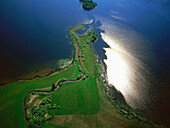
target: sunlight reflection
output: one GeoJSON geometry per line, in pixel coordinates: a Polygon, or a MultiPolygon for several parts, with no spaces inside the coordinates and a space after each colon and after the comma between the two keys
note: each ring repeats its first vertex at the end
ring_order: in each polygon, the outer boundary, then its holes
{"type": "Polygon", "coordinates": [[[129,74],[130,72],[129,67],[124,57],[124,53],[122,49],[117,45],[116,44],[114,41],[114,40],[109,39],[109,37],[104,35],[105,34],[102,34],[102,38],[108,42],[110,42],[109,45],[110,43],[110,48],[104,48],[104,49],[106,52],[107,59],[104,60],[105,64],[106,62],[107,67],[107,71],[109,83],[113,84],[116,88],[116,89],[120,91],[121,90],[122,92],[125,88],[125,85],[129,83],[128,79],[130,74],[129,74]]]}
{"type": "Polygon", "coordinates": [[[127,53],[123,47],[118,45],[115,40],[112,39],[108,36],[102,33],[101,34],[104,41],[107,41],[107,43],[110,47],[108,48],[104,48],[104,49],[106,52],[107,59],[104,60],[107,66],[108,82],[111,84],[125,96],[126,101],[130,103],[130,98],[132,95],[136,97],[138,96],[138,95],[135,90],[132,83],[132,79],[136,79],[135,78],[134,74],[131,68],[132,66],[130,60],[132,60],[132,58],[129,53],[127,53]],[[132,93],[129,93],[130,92],[132,93]]]}
{"type": "Polygon", "coordinates": [[[108,67],[107,66],[107,71],[109,78],[109,83],[112,83],[117,89],[122,91],[122,88],[123,90],[125,84],[128,83],[128,79],[127,74],[128,76],[128,71],[129,69],[127,64],[121,55],[120,52],[116,51],[116,49],[112,48],[104,48],[105,52],[106,50],[106,55],[108,59],[105,59],[104,61],[108,67]],[[116,86],[117,85],[119,86],[116,86]]]}
{"type": "Polygon", "coordinates": [[[110,47],[104,47],[106,57],[108,58],[104,60],[104,61],[107,67],[107,75],[109,84],[112,85],[118,90],[122,93],[127,103],[133,108],[144,108],[150,101],[148,90],[150,89],[148,87],[150,83],[147,78],[150,76],[147,65],[144,64],[142,60],[146,59],[145,56],[147,52],[148,51],[146,46],[147,42],[145,38],[141,35],[123,24],[113,21],[109,19],[98,16],[96,16],[101,22],[102,26],[100,28],[105,32],[101,32],[101,36],[102,40],[110,47]]]}

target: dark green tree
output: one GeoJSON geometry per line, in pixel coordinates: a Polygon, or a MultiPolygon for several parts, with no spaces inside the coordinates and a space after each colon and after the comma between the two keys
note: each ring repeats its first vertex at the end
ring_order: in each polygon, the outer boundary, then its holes
{"type": "Polygon", "coordinates": [[[56,90],[55,89],[55,84],[53,82],[51,90],[52,91],[56,90]]]}

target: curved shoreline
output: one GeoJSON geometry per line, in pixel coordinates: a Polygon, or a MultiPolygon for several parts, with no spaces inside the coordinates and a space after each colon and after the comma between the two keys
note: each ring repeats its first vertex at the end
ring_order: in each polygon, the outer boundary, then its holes
{"type": "MultiPolygon", "coordinates": [[[[26,103],[27,105],[26,100],[27,96],[33,92],[43,92],[49,94],[53,92],[58,88],[61,86],[60,83],[61,79],[60,79],[55,83],[53,84],[56,86],[52,89],[50,90],[52,91],[41,90],[43,89],[38,89],[28,92],[26,96],[24,98],[24,114],[25,112],[24,116],[27,123],[29,124],[29,119],[27,117],[27,112],[26,103]]],[[[72,29],[77,27],[74,27],[70,29],[69,33],[73,38],[75,41],[77,45],[78,51],[77,55],[79,64],[81,68],[81,78],[78,78],[69,80],[65,80],[64,83],[62,80],[62,84],[65,83],[70,82],[74,82],[82,80],[84,76],[85,75],[83,71],[83,67],[82,62],[80,58],[80,47],[78,42],[76,38],[72,33],[72,29]]],[[[69,69],[71,66],[68,68],[69,69]]],[[[60,73],[59,71],[58,73],[60,73]]],[[[50,86],[49,88],[51,88],[50,86]]]]}
{"type": "Polygon", "coordinates": [[[10,85],[8,84],[12,84],[20,81],[33,80],[35,80],[37,78],[43,78],[57,74],[66,70],[72,67],[73,66],[73,62],[71,63],[66,67],[68,68],[59,69],[61,70],[55,69],[54,71],[52,70],[46,75],[42,76],[38,75],[36,75],[31,78],[26,78],[22,79],[21,77],[21,79],[17,79],[11,82],[6,83],[2,84],[0,84],[0,87],[10,85]],[[57,72],[57,70],[58,70],[58,71],[57,72]]]}
{"type": "Polygon", "coordinates": [[[70,66],[64,69],[62,69],[58,71],[54,72],[56,71],[52,71],[48,74],[44,76],[41,76],[37,75],[32,78],[18,79],[15,81],[4,84],[0,85],[0,87],[10,85],[8,84],[13,84],[18,82],[21,81],[34,80],[38,78],[43,78],[51,76],[57,74],[66,70],[67,70],[73,66],[73,64],[74,63],[70,64],[70,66]]]}

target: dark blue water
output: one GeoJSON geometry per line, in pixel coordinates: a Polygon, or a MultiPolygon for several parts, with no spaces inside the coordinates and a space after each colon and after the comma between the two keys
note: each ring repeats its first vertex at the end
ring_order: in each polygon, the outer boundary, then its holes
{"type": "Polygon", "coordinates": [[[2,0],[0,3],[0,58],[1,60],[0,69],[2,73],[3,71],[3,75],[1,75],[1,80],[7,77],[14,77],[28,72],[27,69],[35,64],[40,66],[45,63],[50,63],[51,61],[55,61],[55,63],[60,59],[71,58],[73,55],[73,46],[69,45],[70,39],[66,37],[68,27],[79,24],[81,22],[87,17],[83,16],[84,12],[81,8],[80,2],[67,0],[63,1],[53,0],[49,1],[45,0],[6,0],[8,1],[2,0]]]}
{"type": "Polygon", "coordinates": [[[72,58],[73,46],[69,44],[70,39],[66,37],[66,32],[68,27],[78,25],[82,23],[86,20],[92,19],[95,20],[90,27],[94,27],[98,32],[98,33],[103,35],[101,39],[93,45],[97,52],[103,59],[107,59],[103,47],[108,47],[107,43],[109,43],[108,38],[112,42],[116,42],[116,46],[121,46],[121,50],[126,51],[131,58],[124,58],[128,60],[127,63],[132,76],[127,79],[134,82],[127,83],[125,87],[133,87],[134,90],[121,90],[125,97],[125,98],[132,107],[140,109],[146,113],[151,118],[162,124],[168,126],[170,117],[170,79],[170,51],[169,53],[170,45],[170,0],[137,0],[97,0],[98,5],[95,9],[89,12],[85,12],[81,7],[81,3],[77,0],[7,0],[0,0],[0,59],[2,60],[0,66],[1,75],[1,79],[5,79],[7,77],[15,77],[16,74],[20,75],[26,72],[27,67],[37,64],[41,66],[41,64],[56,61],[59,59],[68,58],[72,58]]]}
{"type": "MultiPolygon", "coordinates": [[[[170,39],[170,1],[168,0],[160,1],[162,0],[151,1],[153,0],[141,0],[137,1],[133,0],[128,0],[124,1],[120,0],[101,0],[97,2],[99,3],[98,7],[93,12],[93,14],[96,18],[101,21],[103,27],[100,28],[106,32],[102,34],[108,37],[104,40],[109,42],[110,37],[117,46],[123,47],[123,50],[135,59],[125,57],[125,59],[128,59],[127,64],[132,72],[133,77],[129,77],[130,80],[134,87],[131,89],[135,90],[124,90],[124,88],[121,88],[124,95],[127,100],[131,106],[136,108],[140,108],[152,118],[165,125],[169,127],[170,111],[170,79],[170,39]],[[134,61],[139,60],[136,62],[134,61]]],[[[99,53],[101,51],[97,48],[99,53]]],[[[125,87],[129,87],[126,84],[125,87]]],[[[98,47],[96,43],[96,47],[98,47]]]]}

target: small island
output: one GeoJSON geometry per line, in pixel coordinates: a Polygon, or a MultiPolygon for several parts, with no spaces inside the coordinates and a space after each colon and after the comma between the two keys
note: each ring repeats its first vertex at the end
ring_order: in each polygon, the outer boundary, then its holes
{"type": "Polygon", "coordinates": [[[93,2],[93,0],[80,0],[80,2],[83,2],[83,6],[82,4],[83,9],[89,11],[93,9],[97,6],[97,3],[93,2]]]}

